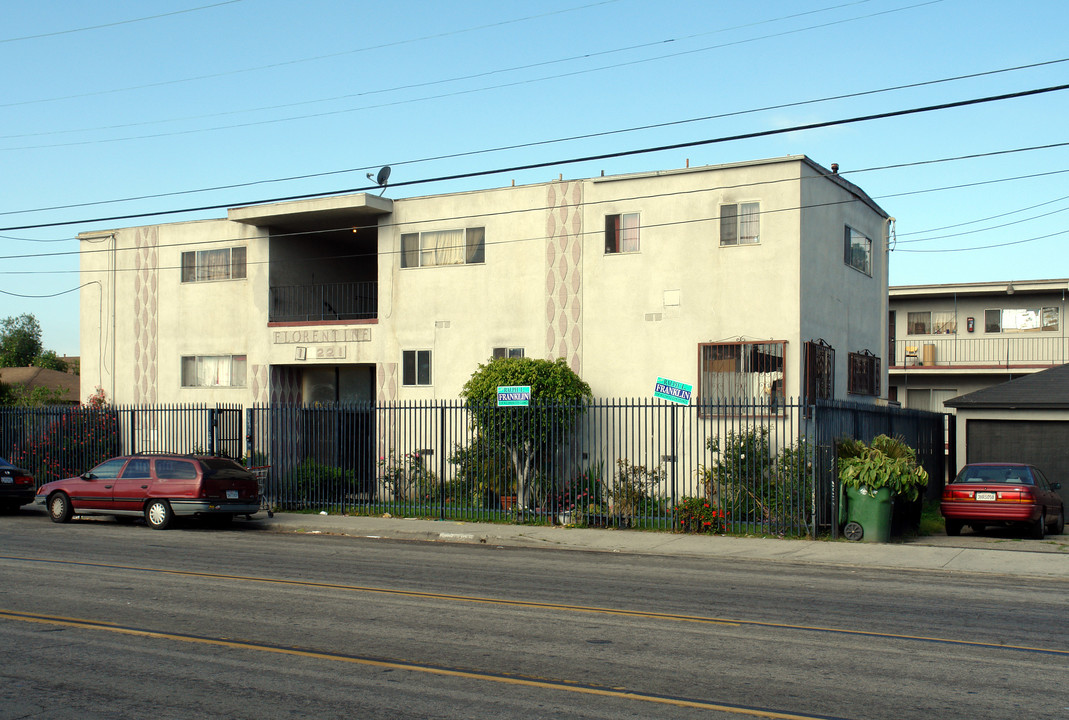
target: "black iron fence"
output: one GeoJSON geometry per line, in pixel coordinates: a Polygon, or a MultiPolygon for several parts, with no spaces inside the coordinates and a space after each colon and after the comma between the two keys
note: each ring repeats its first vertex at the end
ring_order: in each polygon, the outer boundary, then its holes
{"type": "Polygon", "coordinates": [[[260,476],[264,503],[269,509],[433,517],[463,520],[494,520],[805,536],[838,531],[835,440],[847,436],[867,441],[879,433],[900,435],[917,451],[935,486],[943,484],[944,415],[838,402],[806,406],[794,401],[676,405],[657,400],[598,400],[581,403],[545,403],[519,408],[469,405],[458,401],[300,406],[151,407],[0,409],[0,454],[33,471],[40,482],[81,473],[113,455],[140,451],[201,452],[240,458],[260,476]]]}
{"type": "Polygon", "coordinates": [[[0,454],[14,464],[31,471],[39,483],[80,474],[111,457],[139,452],[201,453],[241,457],[244,447],[242,406],[226,406],[160,405],[156,406],[112,406],[105,408],[75,407],[70,406],[37,408],[0,407],[0,454]]]}

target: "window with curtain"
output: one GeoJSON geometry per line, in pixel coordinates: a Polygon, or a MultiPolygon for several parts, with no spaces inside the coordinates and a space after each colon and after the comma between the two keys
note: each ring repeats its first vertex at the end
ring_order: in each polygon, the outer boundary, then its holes
{"type": "Polygon", "coordinates": [[[720,205],[720,245],[727,246],[746,244],[756,244],[760,242],[760,204],[756,202],[720,205]]]}
{"type": "Polygon", "coordinates": [[[606,215],[605,252],[608,254],[638,252],[640,248],[639,237],[639,214],[635,213],[624,214],[606,215]]]}
{"type": "Polygon", "coordinates": [[[737,403],[743,406],[750,406],[753,410],[770,408],[774,411],[783,406],[785,386],[785,367],[784,362],[786,342],[782,341],[764,342],[705,343],[699,345],[699,396],[702,403],[737,403]]]}
{"type": "Polygon", "coordinates": [[[429,231],[401,234],[401,268],[424,267],[466,264],[481,264],[485,262],[485,227],[429,231]]]}
{"type": "Polygon", "coordinates": [[[1010,308],[985,310],[985,332],[992,333],[1007,332],[1005,333],[1048,331],[1055,332],[1059,331],[1059,307],[1033,307],[1031,308],[1010,308]]]}
{"type": "Polygon", "coordinates": [[[214,356],[182,356],[181,361],[181,379],[182,387],[244,387],[246,383],[246,371],[247,359],[245,355],[218,355],[214,356]]]}
{"type": "Polygon", "coordinates": [[[240,247],[210,249],[191,252],[183,252],[181,256],[181,279],[182,283],[222,280],[242,279],[246,278],[246,247],[240,247]]]}

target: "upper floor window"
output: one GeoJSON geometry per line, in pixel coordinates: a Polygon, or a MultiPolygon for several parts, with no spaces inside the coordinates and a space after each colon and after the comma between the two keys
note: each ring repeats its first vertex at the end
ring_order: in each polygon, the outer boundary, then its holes
{"type": "Polygon", "coordinates": [[[246,367],[247,359],[245,355],[219,355],[215,356],[182,356],[181,361],[181,379],[182,387],[242,387],[246,385],[246,367]]]}
{"type": "Polygon", "coordinates": [[[760,243],[760,204],[756,202],[745,203],[724,205],[720,205],[720,242],[722,246],[760,243]]]}
{"type": "Polygon", "coordinates": [[[402,371],[402,384],[406,386],[431,385],[431,350],[404,350],[403,354],[402,371]]]}
{"type": "Polygon", "coordinates": [[[237,247],[203,250],[191,252],[183,252],[181,256],[182,272],[181,279],[182,283],[219,280],[240,279],[246,278],[246,247],[237,247]]]}
{"type": "Polygon", "coordinates": [[[467,264],[480,264],[485,262],[485,227],[431,231],[401,234],[401,268],[467,264]]]}
{"type": "Polygon", "coordinates": [[[985,311],[985,333],[1016,332],[1059,331],[1059,307],[1036,307],[1034,308],[1021,308],[989,309],[985,311]]]}
{"type": "Polygon", "coordinates": [[[492,351],[492,359],[505,358],[520,358],[524,357],[524,348],[520,347],[495,347],[492,351]]]}
{"type": "Polygon", "coordinates": [[[639,214],[635,213],[628,214],[606,215],[605,244],[605,254],[634,252],[638,252],[640,248],[639,243],[639,214]]]}
{"type": "Polygon", "coordinates": [[[806,342],[804,347],[805,377],[804,382],[806,403],[812,403],[817,400],[829,400],[834,398],[834,374],[835,350],[822,340],[815,342],[806,342]]]}
{"type": "Polygon", "coordinates": [[[943,334],[956,334],[956,319],[954,311],[919,311],[917,312],[908,312],[907,319],[907,334],[912,335],[943,334]]]}
{"type": "Polygon", "coordinates": [[[844,259],[846,264],[868,275],[872,276],[872,241],[864,235],[851,227],[846,226],[844,237],[844,259]]]}
{"type": "Polygon", "coordinates": [[[848,392],[852,394],[879,396],[881,391],[881,368],[880,359],[866,350],[858,353],[854,352],[849,353],[848,380],[848,392]]]}
{"type": "Polygon", "coordinates": [[[784,360],[786,342],[781,341],[767,342],[708,343],[699,345],[699,397],[702,403],[733,402],[759,406],[770,406],[774,410],[783,405],[785,373],[784,360]]]}

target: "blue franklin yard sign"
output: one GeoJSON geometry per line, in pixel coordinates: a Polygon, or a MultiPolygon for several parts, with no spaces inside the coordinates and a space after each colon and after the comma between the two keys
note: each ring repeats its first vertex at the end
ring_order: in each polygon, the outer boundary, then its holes
{"type": "Polygon", "coordinates": [[[656,398],[666,400],[678,404],[685,405],[689,404],[692,392],[692,386],[687,384],[658,377],[655,387],[654,396],[656,398]]]}
{"type": "Polygon", "coordinates": [[[531,394],[530,386],[498,386],[497,391],[497,407],[528,407],[530,402],[531,394]]]}

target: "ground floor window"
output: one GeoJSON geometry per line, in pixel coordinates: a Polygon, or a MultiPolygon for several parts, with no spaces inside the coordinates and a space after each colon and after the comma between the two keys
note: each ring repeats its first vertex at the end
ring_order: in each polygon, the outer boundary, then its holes
{"type": "Polygon", "coordinates": [[[524,357],[524,348],[520,347],[494,347],[492,353],[492,359],[505,358],[520,358],[524,357]]]}
{"type": "Polygon", "coordinates": [[[708,343],[699,345],[699,398],[702,403],[737,403],[770,408],[774,411],[782,406],[784,398],[785,374],[784,362],[786,341],[758,342],[708,343]]]}
{"type": "Polygon", "coordinates": [[[865,350],[858,353],[849,353],[848,393],[862,395],[879,396],[881,391],[881,384],[880,380],[881,368],[880,359],[869,351],[865,350]]]}
{"type": "Polygon", "coordinates": [[[217,355],[213,356],[182,356],[181,361],[181,379],[182,387],[242,387],[246,385],[246,371],[247,359],[245,355],[217,355]]]}
{"type": "Polygon", "coordinates": [[[403,354],[402,373],[402,384],[408,386],[431,385],[431,350],[404,350],[403,354]]]}
{"type": "Polygon", "coordinates": [[[831,400],[834,396],[834,372],[835,350],[823,340],[806,342],[805,347],[805,401],[810,404],[818,400],[831,400]]]}

